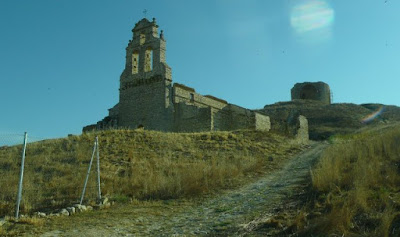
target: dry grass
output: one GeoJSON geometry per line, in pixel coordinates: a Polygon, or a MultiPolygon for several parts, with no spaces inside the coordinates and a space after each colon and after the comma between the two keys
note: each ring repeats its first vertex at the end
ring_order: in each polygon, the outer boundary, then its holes
{"type": "MultiPolygon", "coordinates": [[[[51,140],[28,144],[26,155],[23,197],[21,208],[21,213],[30,213],[37,210],[53,209],[77,202],[80,195],[93,147],[95,136],[99,136],[101,167],[102,193],[118,201],[133,199],[144,200],[155,200],[188,197],[210,192],[237,184],[239,179],[245,174],[259,172],[267,164],[275,163],[286,154],[300,150],[298,146],[284,137],[270,133],[251,131],[223,132],[184,134],[168,133],[140,130],[109,130],[61,139],[51,140]],[[267,161],[270,156],[274,156],[274,162],[267,161]]],[[[15,146],[0,149],[0,216],[13,214],[19,173],[21,146],[15,146]]],[[[95,166],[93,166],[89,183],[89,189],[86,197],[95,199],[95,166]]]]}
{"type": "Polygon", "coordinates": [[[319,199],[315,201],[317,206],[323,206],[324,217],[316,221],[317,228],[313,231],[324,233],[373,235],[378,236],[389,236],[393,219],[400,211],[400,126],[397,125],[360,133],[348,136],[337,137],[334,144],[326,150],[322,158],[312,173],[313,186],[317,190],[319,199]]]}

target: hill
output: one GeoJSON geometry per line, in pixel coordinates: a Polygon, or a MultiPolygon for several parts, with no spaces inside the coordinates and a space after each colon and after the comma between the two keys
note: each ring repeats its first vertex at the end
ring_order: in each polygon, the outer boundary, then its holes
{"type": "Polygon", "coordinates": [[[365,104],[359,105],[348,103],[340,103],[327,105],[317,101],[307,100],[295,100],[288,102],[279,102],[271,105],[267,105],[259,111],[271,117],[272,125],[272,129],[285,130],[284,125],[281,125],[299,115],[303,115],[308,118],[310,139],[315,140],[324,140],[335,134],[349,134],[359,129],[364,127],[396,121],[400,121],[400,108],[396,106],[377,104],[365,104]],[[367,121],[363,122],[363,120],[373,115],[377,115],[375,119],[371,121],[367,121]]]}
{"type": "Polygon", "coordinates": [[[399,191],[400,173],[400,123],[396,122],[371,127],[367,127],[349,135],[338,135],[323,144],[328,144],[327,147],[309,170],[307,182],[302,183],[307,186],[298,192],[296,196],[280,203],[279,207],[274,210],[265,213],[243,225],[240,236],[384,236],[391,237],[400,236],[400,195],[399,191]]]}
{"type": "MultiPolygon", "coordinates": [[[[103,194],[116,201],[133,200],[160,200],[191,197],[214,192],[237,185],[245,180],[248,175],[254,176],[260,173],[275,169],[285,160],[287,156],[301,150],[301,146],[295,141],[273,133],[254,131],[248,131],[189,133],[164,133],[163,132],[140,130],[110,130],[83,134],[79,136],[70,136],[66,138],[37,142],[28,144],[26,154],[23,196],[21,207],[23,214],[38,211],[50,212],[55,209],[78,202],[82,189],[93,148],[94,137],[99,136],[100,152],[100,165],[102,188],[103,194]]],[[[14,215],[15,193],[17,189],[19,174],[21,146],[0,148],[0,217],[6,215],[14,215]]],[[[84,202],[90,203],[95,201],[95,167],[92,172],[89,182],[89,189],[84,202]]]]}

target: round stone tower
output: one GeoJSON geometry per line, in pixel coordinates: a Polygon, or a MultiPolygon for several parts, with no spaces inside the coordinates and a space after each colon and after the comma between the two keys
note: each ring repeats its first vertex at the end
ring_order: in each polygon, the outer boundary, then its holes
{"type": "Polygon", "coordinates": [[[294,100],[298,99],[307,100],[313,100],[320,101],[326,104],[331,104],[331,94],[329,85],[323,82],[306,82],[302,83],[297,83],[291,90],[291,99],[294,100]]]}

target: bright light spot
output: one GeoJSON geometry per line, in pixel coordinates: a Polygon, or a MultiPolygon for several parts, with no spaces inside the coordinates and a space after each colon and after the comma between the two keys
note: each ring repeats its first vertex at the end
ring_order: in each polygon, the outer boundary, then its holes
{"type": "Polygon", "coordinates": [[[374,120],[375,119],[384,112],[385,107],[383,106],[381,106],[377,111],[368,115],[364,118],[362,119],[362,123],[368,123],[374,120]]]}
{"type": "Polygon", "coordinates": [[[325,0],[309,0],[305,1],[300,1],[300,3],[294,6],[291,11],[290,21],[293,28],[298,34],[303,35],[307,33],[312,33],[313,36],[318,36],[322,38],[330,37],[331,26],[333,25],[334,19],[334,11],[325,0]]]}

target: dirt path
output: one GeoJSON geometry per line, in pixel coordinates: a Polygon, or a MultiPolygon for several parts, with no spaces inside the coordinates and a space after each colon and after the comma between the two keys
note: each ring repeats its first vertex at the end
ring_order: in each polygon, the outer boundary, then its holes
{"type": "Polygon", "coordinates": [[[295,195],[299,188],[303,186],[309,173],[310,166],[320,155],[327,145],[323,144],[314,144],[310,148],[292,159],[280,170],[263,177],[257,181],[241,188],[204,201],[196,204],[176,201],[155,203],[140,207],[118,207],[96,213],[78,215],[57,221],[51,225],[52,232],[46,229],[51,227],[44,227],[36,234],[43,233],[39,236],[81,236],[84,232],[84,236],[186,236],[223,235],[235,233],[242,224],[250,221],[271,210],[289,197],[295,195]]]}

